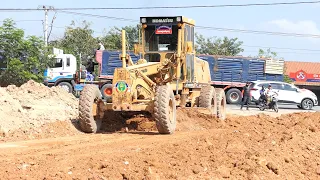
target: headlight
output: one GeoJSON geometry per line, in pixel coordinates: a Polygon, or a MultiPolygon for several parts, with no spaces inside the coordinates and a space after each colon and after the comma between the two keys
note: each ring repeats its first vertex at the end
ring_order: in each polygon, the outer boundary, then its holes
{"type": "Polygon", "coordinates": [[[141,23],[146,23],[146,18],[141,18],[141,23]]]}

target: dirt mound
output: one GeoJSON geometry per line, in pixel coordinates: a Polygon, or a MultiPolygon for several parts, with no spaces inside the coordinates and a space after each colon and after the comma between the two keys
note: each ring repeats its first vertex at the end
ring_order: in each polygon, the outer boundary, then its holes
{"type": "Polygon", "coordinates": [[[35,128],[40,126],[46,123],[54,122],[58,120],[69,120],[78,117],[78,102],[76,98],[72,95],[68,93],[60,87],[55,87],[49,88],[43,85],[44,84],[37,83],[31,80],[19,87],[12,85],[5,88],[0,88],[0,135],[3,135],[19,129],[22,130],[27,129],[31,127],[35,128]]]}
{"type": "MultiPolygon", "coordinates": [[[[217,120],[199,110],[189,109],[179,109],[177,112],[178,130],[174,135],[159,135],[155,132],[147,133],[140,131],[150,131],[155,129],[154,122],[147,115],[128,118],[125,114],[113,113],[107,113],[106,125],[101,132],[118,132],[127,127],[127,133],[97,134],[79,134],[71,124],[62,129],[64,122],[41,126],[44,135],[57,137],[53,140],[45,140],[38,145],[34,142],[22,142],[24,148],[0,149],[0,160],[3,164],[0,168],[0,175],[5,179],[31,178],[38,179],[50,179],[54,178],[63,179],[75,179],[84,177],[94,179],[213,179],[211,178],[221,179],[320,179],[320,113],[298,113],[285,115],[275,118],[262,114],[251,116],[230,116],[224,121],[217,120]],[[71,137],[60,138],[57,136],[69,136],[71,137]]],[[[32,135],[36,137],[41,137],[41,135],[32,135]]]]}

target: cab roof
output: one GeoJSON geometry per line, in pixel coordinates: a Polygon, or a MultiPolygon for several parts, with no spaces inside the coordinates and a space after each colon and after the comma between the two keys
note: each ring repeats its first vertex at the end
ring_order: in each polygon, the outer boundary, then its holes
{"type": "Polygon", "coordinates": [[[195,20],[182,16],[151,16],[149,17],[140,17],[140,23],[145,24],[161,24],[166,23],[173,24],[182,23],[186,23],[191,25],[195,25],[195,20]]]}

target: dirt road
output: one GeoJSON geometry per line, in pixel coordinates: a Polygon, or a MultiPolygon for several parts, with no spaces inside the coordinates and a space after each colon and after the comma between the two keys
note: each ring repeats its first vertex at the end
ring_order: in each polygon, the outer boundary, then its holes
{"type": "MultiPolygon", "coordinates": [[[[222,179],[226,178],[233,179],[320,179],[320,113],[301,113],[285,115],[275,118],[265,115],[229,117],[225,122],[220,122],[205,114],[188,110],[178,110],[178,131],[173,135],[160,135],[155,131],[145,132],[149,130],[154,130],[154,124],[143,118],[136,118],[123,125],[129,127],[129,132],[124,132],[116,122],[107,120],[102,132],[98,134],[82,134],[69,122],[59,122],[43,126],[39,130],[32,132],[28,131],[27,136],[20,136],[21,132],[14,133],[2,140],[7,142],[0,144],[0,179],[134,179],[222,179]],[[38,140],[16,141],[34,138],[38,140]],[[113,133],[108,133],[104,131],[118,131],[113,133]]],[[[123,122],[119,118],[117,122],[123,122]]]]}

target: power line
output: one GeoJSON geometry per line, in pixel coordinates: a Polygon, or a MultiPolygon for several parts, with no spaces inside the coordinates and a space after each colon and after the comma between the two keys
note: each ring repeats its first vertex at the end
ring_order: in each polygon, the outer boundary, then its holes
{"type": "Polygon", "coordinates": [[[196,26],[195,27],[195,28],[211,30],[223,31],[232,32],[248,33],[255,34],[275,35],[282,36],[302,37],[316,38],[320,38],[320,35],[314,34],[309,34],[291,33],[280,32],[264,31],[250,30],[238,29],[224,28],[214,27],[196,26]]]}
{"type": "MultiPolygon", "coordinates": [[[[320,52],[311,53],[305,52],[291,52],[287,51],[281,52],[283,51],[278,51],[275,53],[280,54],[308,54],[313,55],[320,54],[320,52]]],[[[245,50],[242,52],[247,53],[257,53],[260,51],[249,51],[245,50]]]]}
{"type": "Polygon", "coordinates": [[[263,48],[278,49],[288,50],[299,51],[305,51],[316,52],[320,52],[320,49],[316,50],[318,49],[306,49],[288,48],[282,47],[266,46],[259,46],[245,45],[241,45],[244,47],[248,47],[263,48]]]}
{"type": "MultiPolygon", "coordinates": [[[[12,20],[15,22],[39,22],[40,21],[41,23],[42,20],[12,20]]],[[[6,21],[2,20],[0,22],[4,22],[6,21]]]]}
{"type": "MultiPolygon", "coordinates": [[[[175,9],[200,8],[212,8],[233,7],[240,7],[261,6],[269,6],[290,5],[311,4],[315,4],[320,3],[320,1],[299,1],[297,2],[286,2],[266,3],[262,3],[242,4],[230,4],[210,5],[200,5],[180,6],[160,6],[140,7],[108,7],[78,8],[58,8],[55,10],[131,10],[152,9],[175,9]]],[[[39,11],[39,9],[31,8],[1,8],[0,11],[39,11]]]]}
{"type": "MultiPolygon", "coordinates": [[[[239,29],[225,28],[215,27],[199,26],[195,26],[195,28],[199,29],[212,30],[228,32],[237,32],[244,33],[259,34],[270,35],[285,36],[300,37],[319,38],[320,38],[320,35],[314,34],[307,34],[293,33],[279,32],[265,31],[249,30],[239,29]]],[[[132,19],[123,18],[107,16],[93,14],[81,13],[66,11],[58,11],[60,12],[70,14],[86,16],[94,17],[99,18],[103,18],[116,20],[125,21],[134,22],[138,23],[139,21],[132,19]]]]}
{"type": "Polygon", "coordinates": [[[111,19],[115,20],[124,21],[136,22],[138,23],[139,21],[132,19],[122,18],[109,16],[99,15],[93,14],[81,13],[75,12],[65,11],[61,11],[61,10],[58,12],[63,13],[76,15],[87,16],[101,18],[111,19]]]}

